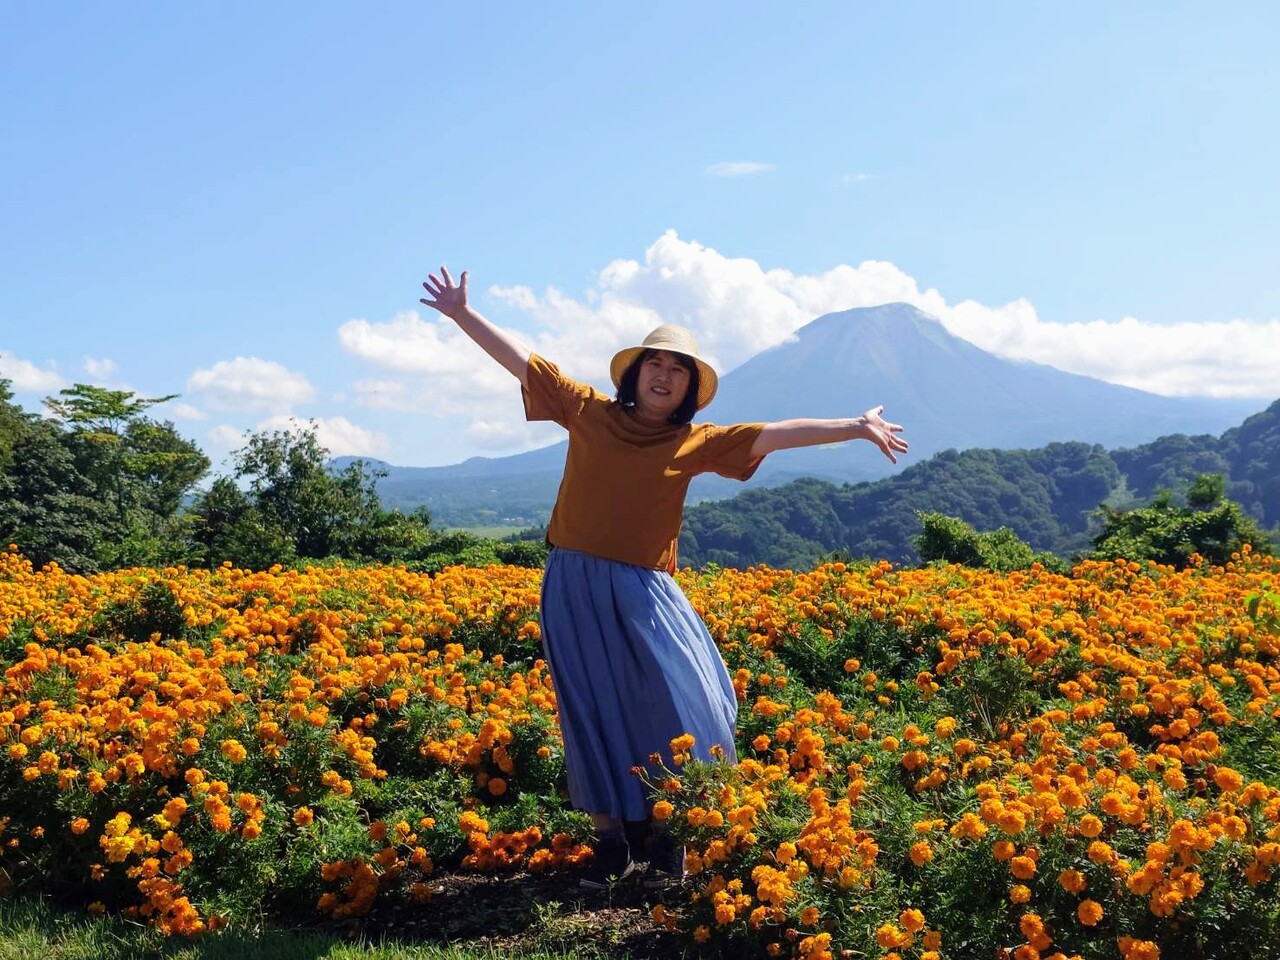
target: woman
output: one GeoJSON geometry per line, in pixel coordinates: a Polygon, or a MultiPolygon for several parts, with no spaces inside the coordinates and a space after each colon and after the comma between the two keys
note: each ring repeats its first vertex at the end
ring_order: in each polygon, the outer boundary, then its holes
{"type": "MultiPolygon", "coordinates": [[[[516,342],[468,306],[466,271],[457,285],[444,267],[423,284],[430,297],[420,301],[448,317],[521,383],[527,419],[555,421],[569,431],[566,467],[546,536],[552,547],[542,586],[541,621],[544,649],[556,690],[571,800],[590,815],[598,836],[594,863],[580,883],[599,889],[633,870],[642,830],[650,815],[651,801],[631,769],[656,753],[670,760],[670,740],[687,733],[694,738],[693,755],[704,760],[719,752],[733,761],[737,703],[728,673],[706,628],[672,579],[685,494],[691,477],[707,471],[746,481],[767,454],[780,449],[859,439],[871,440],[891,461],[907,449],[900,426],[883,421],[879,407],[853,419],[789,421],[718,426],[690,422],[713,398],[719,382],[715,370],[701,358],[691,332],[665,324],[614,357],[609,372],[618,392],[615,400],[563,376],[554,365],[516,342]]],[[[661,885],[683,876],[683,853],[661,832],[649,843],[647,884],[661,885]]]]}

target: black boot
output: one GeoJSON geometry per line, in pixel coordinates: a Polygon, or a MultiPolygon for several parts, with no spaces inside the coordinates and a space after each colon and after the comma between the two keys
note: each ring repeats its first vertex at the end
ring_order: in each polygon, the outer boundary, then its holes
{"type": "Polygon", "coordinates": [[[593,861],[579,881],[579,887],[600,890],[607,889],[613,884],[627,877],[635,868],[635,864],[631,857],[629,846],[621,830],[612,830],[598,836],[594,851],[593,861]]]}
{"type": "Polygon", "coordinates": [[[624,821],[624,831],[633,859],[640,862],[647,862],[649,858],[648,845],[651,834],[652,819],[635,821],[624,821]]]}
{"type": "Polygon", "coordinates": [[[644,886],[659,889],[678,885],[685,877],[684,863],[685,849],[683,845],[677,845],[667,830],[659,828],[652,833],[649,839],[649,865],[644,877],[644,886]]]}

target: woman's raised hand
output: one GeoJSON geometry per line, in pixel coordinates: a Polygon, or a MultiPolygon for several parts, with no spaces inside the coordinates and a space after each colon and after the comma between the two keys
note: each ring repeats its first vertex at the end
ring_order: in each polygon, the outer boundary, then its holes
{"type": "Polygon", "coordinates": [[[908,442],[898,435],[904,428],[900,425],[885,421],[881,415],[884,408],[882,404],[865,412],[861,418],[866,438],[875,444],[893,463],[897,462],[896,453],[905,453],[908,449],[908,442]]]}
{"type": "Polygon", "coordinates": [[[422,298],[420,302],[435,309],[446,316],[456,320],[458,315],[467,309],[467,284],[468,276],[466,271],[462,272],[459,283],[455,284],[447,269],[443,265],[440,269],[440,279],[434,274],[430,274],[427,281],[422,284],[432,299],[422,298]]]}

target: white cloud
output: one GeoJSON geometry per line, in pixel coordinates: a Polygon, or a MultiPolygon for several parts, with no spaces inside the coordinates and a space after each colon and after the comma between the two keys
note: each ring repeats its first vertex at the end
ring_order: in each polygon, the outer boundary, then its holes
{"type": "Polygon", "coordinates": [[[353,385],[355,393],[355,403],[365,408],[404,412],[419,409],[419,402],[412,396],[408,383],[393,379],[374,379],[358,381],[353,385]]]}
{"type": "Polygon", "coordinates": [[[69,383],[54,370],[40,368],[29,361],[21,359],[8,350],[0,349],[0,379],[10,380],[14,391],[51,393],[63,389],[69,383]]]}
{"type": "Polygon", "coordinates": [[[197,407],[187,403],[176,403],[172,408],[171,412],[175,418],[182,420],[194,420],[198,421],[208,419],[207,415],[197,407]]]}
{"type": "Polygon", "coordinates": [[[313,418],[305,421],[286,415],[278,415],[257,423],[256,431],[280,431],[292,433],[301,433],[314,427],[317,441],[332,456],[381,456],[388,452],[390,445],[387,435],[361,427],[343,416],[313,418]]]}
{"type": "MultiPolygon", "coordinates": [[[[693,329],[703,352],[722,373],[792,336],[797,329],[822,314],[898,301],[910,303],[939,319],[952,332],[999,356],[1045,363],[1061,369],[1161,393],[1274,398],[1280,391],[1280,320],[1165,325],[1128,318],[1072,324],[1045,323],[1026,299],[992,307],[969,300],[950,304],[937,289],[921,289],[916,280],[889,261],[867,261],[812,274],[766,268],[750,258],[732,258],[668,231],[646,250],[643,260],[618,259],[602,268],[593,285],[575,298],[555,288],[491,287],[488,293],[528,319],[526,342],[572,376],[609,391],[608,361],[620,347],[637,343],[657,324],[670,321],[693,329]]],[[[411,312],[381,324],[355,319],[341,329],[343,347],[386,374],[356,384],[357,402],[364,407],[418,411],[462,421],[469,441],[488,450],[509,452],[551,441],[558,433],[525,424],[517,391],[511,377],[447,321],[426,322],[411,312]]]]}
{"type": "Polygon", "coordinates": [[[97,381],[102,381],[107,379],[119,369],[114,361],[105,357],[100,359],[85,357],[83,363],[83,368],[89,377],[97,381]]]}
{"type": "Polygon", "coordinates": [[[1054,324],[1040,321],[1032,305],[1020,300],[997,311],[966,300],[949,310],[943,321],[952,332],[997,355],[1032,361],[1165,395],[1274,398],[1280,391],[1280,318],[1265,322],[1239,319],[1201,323],[1156,324],[1128,316],[1116,321],[1095,320],[1083,323],[1054,324]]]}
{"type": "Polygon", "coordinates": [[[465,430],[465,437],[481,450],[500,452],[541,447],[564,438],[563,430],[552,424],[517,421],[500,417],[489,419],[474,419],[465,430]]]}
{"type": "Polygon", "coordinates": [[[290,370],[275,362],[253,357],[238,357],[233,360],[216,362],[211,368],[195,371],[187,381],[187,391],[198,395],[210,406],[221,409],[242,410],[262,410],[280,413],[288,411],[296,404],[311,400],[316,393],[304,375],[290,370]]]}
{"type": "Polygon", "coordinates": [[[841,182],[847,185],[861,183],[876,179],[878,179],[876,175],[860,172],[848,173],[841,176],[841,182]]]}
{"type": "Polygon", "coordinates": [[[481,351],[450,320],[440,317],[425,322],[416,311],[405,311],[385,323],[372,323],[363,319],[352,319],[339,328],[339,342],[345,351],[382,369],[400,374],[413,374],[441,378],[468,395],[482,395],[512,378],[481,351]]]}
{"type": "Polygon", "coordinates": [[[712,176],[728,178],[753,175],[759,173],[772,171],[777,168],[775,164],[750,161],[733,161],[714,164],[706,168],[705,173],[712,176]]]}
{"type": "Polygon", "coordinates": [[[246,428],[233,426],[228,424],[221,424],[208,431],[207,436],[208,440],[218,451],[223,452],[242,446],[249,432],[246,428]]]}

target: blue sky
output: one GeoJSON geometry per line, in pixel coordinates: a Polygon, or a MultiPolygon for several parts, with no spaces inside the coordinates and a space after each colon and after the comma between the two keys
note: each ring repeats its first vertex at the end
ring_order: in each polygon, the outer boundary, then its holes
{"type": "MultiPolygon", "coordinates": [[[[1280,114],[1280,7],[1271,3],[1051,4],[649,3],[636,10],[612,4],[0,4],[0,370],[26,407],[76,381],[182,398],[158,409],[220,463],[248,431],[313,419],[330,449],[419,466],[514,452],[555,438],[522,422],[515,383],[417,301],[428,268],[469,269],[476,306],[579,377],[603,384],[609,355],[665,319],[691,326],[726,370],[823,312],[906,299],[985,349],[1161,392],[1258,397],[1260,408],[1280,394],[1280,114]]],[[[851,414],[876,403],[850,382],[851,414]]]]}

